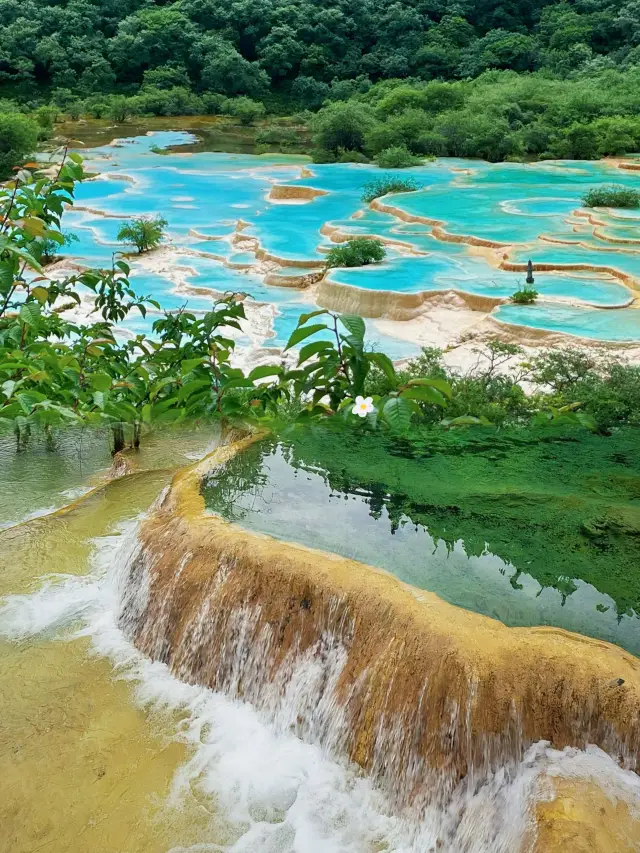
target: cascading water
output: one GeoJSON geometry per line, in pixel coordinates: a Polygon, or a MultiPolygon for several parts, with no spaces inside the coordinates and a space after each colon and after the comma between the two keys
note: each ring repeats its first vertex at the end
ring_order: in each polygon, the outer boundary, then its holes
{"type": "MultiPolygon", "coordinates": [[[[604,787],[613,799],[629,804],[640,796],[640,782],[598,749],[557,751],[542,743],[532,746],[517,765],[486,777],[482,784],[465,780],[443,797],[426,798],[420,809],[398,807],[344,756],[345,714],[332,697],[345,663],[346,649],[328,633],[301,655],[290,653],[274,680],[268,680],[267,636],[250,657],[242,644],[232,649],[230,636],[223,665],[225,689],[214,691],[173,677],[165,665],[142,656],[126,639],[149,605],[149,566],[135,524],[129,524],[118,536],[105,538],[98,543],[94,574],[87,578],[67,577],[46,585],[33,595],[6,598],[0,618],[4,633],[16,639],[75,625],[77,632],[91,637],[95,653],[111,657],[122,677],[133,682],[141,705],[173,708],[185,715],[175,734],[193,751],[174,779],[172,803],[176,808],[195,796],[213,812],[210,836],[198,844],[172,848],[172,853],[227,851],[234,853],[362,853],[384,849],[404,853],[437,850],[449,853],[508,853],[535,848],[535,806],[553,797],[553,779],[577,779],[604,787]],[[246,700],[248,693],[259,708],[246,700]]],[[[179,657],[184,679],[197,658],[198,638],[214,627],[209,609],[203,605],[198,623],[192,623],[179,657]]],[[[235,638],[252,636],[257,619],[250,609],[239,606],[232,619],[235,638]]],[[[394,732],[384,737],[378,731],[378,762],[401,763],[402,755],[394,755],[394,732]]],[[[355,626],[343,624],[343,637],[349,637],[355,626]]]]}
{"type": "MultiPolygon", "coordinates": [[[[172,736],[187,745],[190,754],[175,776],[169,806],[182,811],[194,808],[205,822],[196,835],[170,848],[174,853],[372,853],[387,849],[396,853],[551,853],[559,839],[557,804],[570,813],[582,802],[594,805],[582,820],[603,853],[638,849],[640,780],[616,761],[635,757],[632,719],[626,732],[611,721],[622,706],[594,681],[577,653],[575,665],[594,701],[579,714],[570,710],[575,697],[567,683],[555,703],[553,736],[564,748],[532,741],[532,719],[512,697],[505,705],[495,682],[490,692],[472,669],[462,665],[454,645],[442,645],[439,601],[415,590],[415,608],[427,609],[436,640],[429,646],[414,615],[403,620],[394,580],[358,564],[268,539],[199,515],[192,505],[193,471],[163,491],[146,518],[98,540],[91,575],[52,577],[34,594],[7,597],[0,610],[0,634],[15,641],[52,635],[90,638],[94,653],[112,660],[119,676],[133,684],[140,705],[179,715],[172,736]],[[424,659],[441,657],[425,676],[424,659]],[[587,748],[564,747],[572,728],[574,742],[587,748]],[[607,725],[592,725],[600,715],[607,725]]],[[[486,629],[477,630],[481,617],[450,607],[445,617],[473,637],[481,656],[486,629]]],[[[614,649],[585,639],[586,657],[610,648],[615,668],[633,659],[614,649]]],[[[513,674],[506,661],[498,661],[507,696],[513,674]]],[[[501,626],[492,654],[517,633],[501,626]]],[[[543,677],[536,683],[543,696],[533,718],[550,699],[543,677]]],[[[521,648],[506,646],[505,658],[522,655],[521,648]]],[[[544,641],[554,646],[554,632],[546,632],[544,641]]]]}

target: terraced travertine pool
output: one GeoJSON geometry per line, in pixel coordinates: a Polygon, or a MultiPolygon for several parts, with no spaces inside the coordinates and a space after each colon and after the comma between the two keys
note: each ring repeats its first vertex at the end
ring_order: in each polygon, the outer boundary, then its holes
{"type": "Polygon", "coordinates": [[[521,440],[493,434],[480,435],[463,450],[459,447],[417,450],[409,445],[327,428],[295,432],[285,438],[268,437],[239,454],[203,482],[202,493],[209,510],[245,528],[383,568],[415,587],[425,589],[458,606],[488,615],[512,626],[553,625],[610,641],[640,654],[640,577],[637,573],[640,472],[634,460],[637,430],[625,430],[614,437],[580,436],[521,440]]]}
{"type": "MultiPolygon", "coordinates": [[[[356,164],[315,165],[301,156],[191,153],[185,148],[194,138],[185,132],[162,132],[124,140],[85,152],[89,169],[101,174],[78,188],[76,209],[67,213],[66,226],[80,238],[69,250],[81,261],[93,264],[107,263],[118,246],[116,235],[124,217],[162,213],[168,220],[169,250],[159,259],[134,261],[132,279],[138,290],[154,296],[169,310],[187,302],[192,310],[205,310],[211,301],[207,292],[244,291],[259,302],[273,306],[269,319],[253,343],[282,346],[301,312],[320,297],[313,286],[301,289],[296,277],[322,269],[324,254],[333,240],[366,234],[388,241],[388,257],[380,267],[332,270],[328,282],[348,287],[357,304],[360,291],[382,292],[393,297],[454,291],[476,307],[474,300],[484,299],[483,308],[505,323],[607,341],[640,341],[640,314],[632,304],[640,278],[640,214],[634,211],[582,210],[580,198],[587,188],[604,183],[638,185],[638,176],[606,161],[521,164],[441,159],[402,172],[418,182],[419,191],[386,197],[369,207],[362,202],[363,186],[384,173],[377,166],[356,164]],[[538,304],[525,308],[503,303],[525,282],[523,267],[529,259],[542,268],[535,273],[538,304]],[[270,195],[274,185],[294,186],[304,197],[281,199],[270,195]],[[268,280],[271,272],[284,280],[298,286],[281,288],[268,280]]],[[[375,329],[370,334],[393,358],[410,354],[418,348],[399,328],[375,329]]],[[[148,329],[153,317],[128,320],[134,330],[148,329]]]]}

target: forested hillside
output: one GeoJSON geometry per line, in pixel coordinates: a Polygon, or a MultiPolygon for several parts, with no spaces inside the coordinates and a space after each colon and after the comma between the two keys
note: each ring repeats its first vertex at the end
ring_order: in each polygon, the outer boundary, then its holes
{"type": "Polygon", "coordinates": [[[0,7],[0,82],[5,95],[33,98],[35,91],[67,89],[82,96],[119,90],[133,93],[143,84],[165,87],[177,85],[204,91],[261,98],[271,91],[290,93],[306,106],[315,107],[326,97],[361,88],[380,79],[414,77],[422,80],[472,78],[489,69],[510,69],[521,72],[545,69],[555,74],[585,73],[640,63],[640,0],[585,0],[555,3],[540,0],[298,0],[181,0],[173,4],[136,0],[51,0],[2,0],[0,7]]]}
{"type": "Polygon", "coordinates": [[[270,123],[259,131],[258,142],[284,149],[300,145],[300,127],[312,128],[318,160],[376,158],[384,167],[411,165],[417,155],[479,156],[492,160],[553,157],[592,158],[640,150],[640,0],[583,0],[556,3],[540,0],[192,0],[164,3],[141,0],[1,0],[0,5],[0,172],[7,172],[62,113],[125,121],[129,116],[227,114],[246,125],[268,116],[300,115],[288,125],[270,123]],[[15,113],[35,111],[39,127],[15,113]]]}

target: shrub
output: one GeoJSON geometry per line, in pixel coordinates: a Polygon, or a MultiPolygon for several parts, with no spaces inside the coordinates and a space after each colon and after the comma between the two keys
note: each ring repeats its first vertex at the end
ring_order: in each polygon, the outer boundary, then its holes
{"type": "Polygon", "coordinates": [[[58,258],[61,247],[67,247],[80,240],[74,232],[67,232],[62,234],[62,244],[50,238],[46,238],[40,241],[38,247],[40,260],[42,264],[48,264],[53,262],[58,258]]]}
{"type": "Polygon", "coordinates": [[[133,100],[123,96],[119,95],[113,97],[109,103],[107,116],[118,123],[122,123],[134,113],[133,106],[131,102],[133,100]]]}
{"type": "Polygon", "coordinates": [[[42,105],[37,109],[33,115],[40,128],[48,132],[52,130],[58,116],[59,111],[58,107],[42,105]]]}
{"type": "Polygon", "coordinates": [[[585,207],[603,207],[634,208],[640,207],[640,191],[632,188],[619,185],[608,185],[589,189],[581,199],[585,207]]]}
{"type": "Polygon", "coordinates": [[[107,101],[101,98],[101,96],[95,96],[85,100],[85,110],[91,117],[99,119],[104,117],[109,114],[109,105],[107,101]]]}
{"type": "Polygon", "coordinates": [[[225,95],[213,92],[204,92],[200,97],[205,113],[211,115],[220,115],[224,110],[224,106],[228,100],[225,95]]]}
{"type": "Polygon", "coordinates": [[[36,148],[39,132],[39,127],[32,119],[17,113],[0,114],[0,180],[10,176],[14,167],[22,164],[27,156],[36,148]]]}
{"type": "Polygon", "coordinates": [[[326,268],[343,267],[355,267],[368,265],[382,261],[386,254],[383,244],[379,240],[367,238],[354,238],[343,245],[330,249],[326,257],[326,268]]]}
{"type": "Polygon", "coordinates": [[[369,158],[361,152],[349,150],[342,150],[337,159],[337,162],[344,163],[370,163],[369,158]]]}
{"type": "Polygon", "coordinates": [[[321,148],[315,148],[312,153],[312,162],[319,164],[337,163],[337,156],[334,152],[321,148]]]}
{"type": "Polygon", "coordinates": [[[376,156],[375,161],[378,166],[384,168],[405,168],[422,164],[421,160],[413,155],[406,146],[395,146],[384,149],[376,156]]]}
{"type": "Polygon", "coordinates": [[[165,229],[168,223],[165,218],[159,215],[152,219],[141,217],[133,220],[122,225],[118,232],[117,237],[118,240],[135,246],[140,254],[157,247],[163,239],[165,229]]]}
{"type": "Polygon", "coordinates": [[[527,305],[534,304],[539,294],[534,288],[524,287],[515,292],[510,298],[516,304],[527,305]]]}
{"type": "Polygon", "coordinates": [[[238,119],[242,125],[250,125],[264,116],[266,111],[263,103],[251,99],[245,96],[239,97],[227,100],[223,106],[223,112],[238,119]]]}
{"type": "Polygon", "coordinates": [[[256,144],[262,145],[279,146],[285,148],[302,144],[300,138],[297,132],[294,128],[288,127],[270,126],[259,131],[256,135],[255,140],[256,144]]]}
{"type": "Polygon", "coordinates": [[[419,185],[414,179],[408,178],[400,178],[392,176],[387,176],[367,183],[363,189],[362,200],[367,203],[387,194],[394,193],[414,192],[419,189],[419,185]]]}

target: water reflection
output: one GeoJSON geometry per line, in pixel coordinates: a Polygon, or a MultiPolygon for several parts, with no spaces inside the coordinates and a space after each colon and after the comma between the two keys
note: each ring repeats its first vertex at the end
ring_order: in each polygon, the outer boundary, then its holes
{"type": "Polygon", "coordinates": [[[210,475],[202,485],[207,508],[250,529],[328,551],[386,569],[407,583],[432,591],[451,603],[491,616],[513,626],[553,625],[616,643],[635,653],[640,653],[640,619],[634,611],[619,613],[614,599],[583,580],[558,574],[552,586],[543,584],[527,571],[527,564],[516,565],[490,551],[486,540],[479,536],[462,538],[458,507],[413,504],[406,494],[393,494],[381,484],[357,485],[343,475],[304,461],[293,444],[268,439],[242,453],[210,475]]]}

